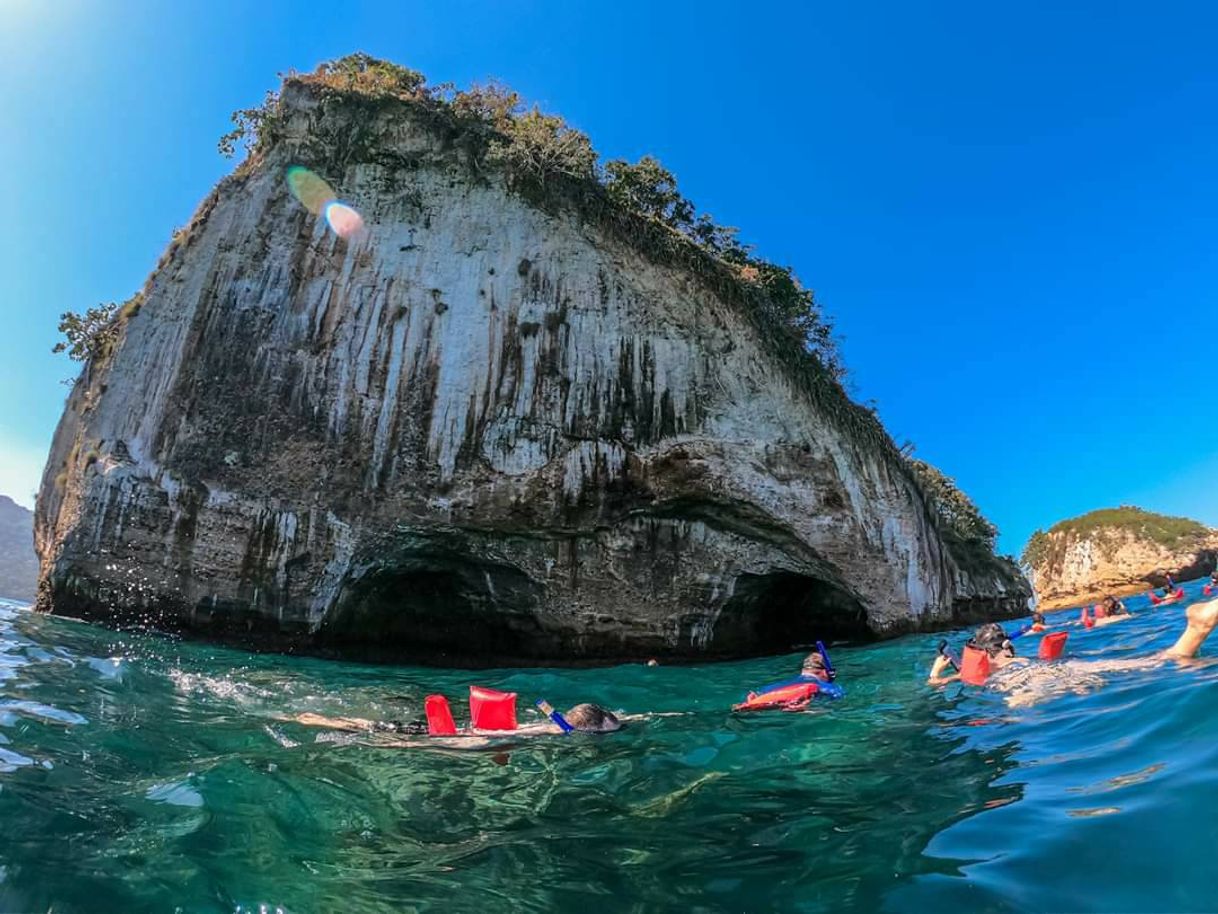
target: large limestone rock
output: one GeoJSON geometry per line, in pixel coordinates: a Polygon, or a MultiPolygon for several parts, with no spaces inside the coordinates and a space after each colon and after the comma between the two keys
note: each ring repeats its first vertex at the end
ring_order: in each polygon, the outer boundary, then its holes
{"type": "Polygon", "coordinates": [[[1035,534],[1026,553],[1040,607],[1050,609],[1092,602],[1108,594],[1122,595],[1164,585],[1167,573],[1180,583],[1211,573],[1218,555],[1218,533],[1195,521],[1155,514],[1135,508],[1104,509],[1056,524],[1046,532],[1035,534]]]}
{"type": "Polygon", "coordinates": [[[290,117],[276,146],[220,185],[161,261],[109,358],[90,366],[71,395],[54,443],[37,508],[42,608],[119,623],[137,621],[250,639],[269,646],[362,647],[434,659],[594,658],[660,654],[722,656],[781,650],[816,637],[869,637],[1024,611],[1029,590],[1012,565],[985,555],[952,554],[886,434],[835,388],[815,394],[776,354],[748,315],[698,276],[649,256],[573,207],[531,205],[494,173],[476,172],[440,129],[407,105],[364,108],[320,103],[307,86],[288,86],[290,117]],[[348,243],[289,195],[283,174],[295,162],[323,172],[365,219],[366,233],[348,243]]]}

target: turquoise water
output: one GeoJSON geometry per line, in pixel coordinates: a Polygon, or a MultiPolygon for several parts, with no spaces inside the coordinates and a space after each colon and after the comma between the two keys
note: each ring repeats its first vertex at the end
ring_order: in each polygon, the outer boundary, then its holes
{"type": "MultiPolygon", "coordinates": [[[[264,655],[109,631],[0,604],[0,910],[5,911],[580,911],[1208,911],[1218,909],[1218,883],[1210,862],[1218,850],[1218,665],[1202,662],[1183,670],[1107,674],[1094,690],[1011,710],[998,694],[952,686],[938,692],[923,685],[937,636],[923,636],[835,653],[847,698],[809,713],[732,716],[725,710],[747,687],[791,674],[798,656],[694,667],[623,666],[592,670],[460,671],[374,666],[264,655]],[[457,700],[471,680],[565,705],[589,699],[632,712],[680,712],[639,722],[617,735],[546,738],[502,751],[457,753],[368,747],[275,718],[305,711],[393,719],[419,717],[423,695],[441,690],[457,700]]],[[[1174,605],[1098,631],[1070,630],[1076,657],[1135,656],[1168,646],[1182,628],[1183,609],[1174,605]]],[[[1218,656],[1218,637],[1202,654],[1218,656]]]]}

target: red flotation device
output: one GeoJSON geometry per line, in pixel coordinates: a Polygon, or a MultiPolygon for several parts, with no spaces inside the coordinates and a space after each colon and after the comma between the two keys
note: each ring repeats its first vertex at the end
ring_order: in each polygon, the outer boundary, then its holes
{"type": "Polygon", "coordinates": [[[1038,652],[1038,657],[1043,660],[1051,660],[1058,659],[1063,652],[1068,636],[1067,632],[1059,632],[1046,635],[1041,639],[1038,652]]]}
{"type": "Polygon", "coordinates": [[[732,711],[760,710],[778,708],[786,708],[799,709],[808,703],[818,692],[818,686],[812,681],[787,685],[761,693],[749,693],[745,702],[733,706],[732,711]]]}
{"type": "Polygon", "coordinates": [[[1081,613],[1080,622],[1085,626],[1083,627],[1090,629],[1095,625],[1094,620],[1089,616],[1087,607],[1083,607],[1081,613]]]}
{"type": "Polygon", "coordinates": [[[1213,584],[1206,584],[1203,588],[1203,596],[1210,596],[1213,589],[1213,584]]]}
{"type": "Polygon", "coordinates": [[[447,736],[456,735],[457,731],[448,701],[444,696],[436,694],[425,697],[425,709],[428,725],[429,736],[447,736]]]}
{"type": "Polygon", "coordinates": [[[983,685],[990,672],[990,661],[987,652],[981,649],[966,645],[963,650],[960,673],[960,679],[966,683],[973,685],[983,685]]]}
{"type": "Polygon", "coordinates": [[[476,729],[489,730],[517,730],[516,709],[517,693],[505,692],[474,686],[470,686],[470,706],[471,726],[476,729]]]}
{"type": "Polygon", "coordinates": [[[1184,597],[1184,592],[1182,588],[1178,588],[1177,590],[1165,597],[1159,597],[1152,591],[1148,591],[1148,596],[1152,604],[1157,605],[1174,602],[1184,597]]]}

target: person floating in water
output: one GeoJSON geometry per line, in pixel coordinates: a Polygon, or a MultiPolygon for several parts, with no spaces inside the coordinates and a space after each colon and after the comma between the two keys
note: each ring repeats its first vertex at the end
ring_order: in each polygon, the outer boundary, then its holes
{"type": "Polygon", "coordinates": [[[750,691],[743,702],[733,706],[733,710],[754,710],[777,709],[796,711],[804,709],[817,695],[835,699],[844,696],[844,690],[834,682],[835,672],[823,646],[818,643],[818,650],[805,657],[799,675],[793,678],[769,684],[756,691],[750,691]]]}
{"type": "Polygon", "coordinates": [[[573,732],[604,733],[614,732],[623,726],[621,718],[598,705],[587,703],[576,705],[563,715],[543,700],[536,703],[542,714],[549,719],[519,726],[516,719],[516,693],[470,686],[470,725],[460,730],[455,725],[447,699],[441,695],[428,696],[425,701],[427,720],[404,723],[396,721],[383,722],[351,717],[328,717],[312,713],[306,713],[283,719],[306,725],[377,736],[377,746],[425,746],[435,748],[478,748],[492,745],[501,746],[504,738],[527,737],[564,734],[573,732]],[[387,734],[420,737],[414,740],[383,739],[387,734]]]}
{"type": "MultiPolygon", "coordinates": [[[[997,623],[988,623],[977,627],[965,648],[981,651],[987,655],[989,672],[994,672],[1014,663],[1027,662],[1027,658],[1017,657],[1014,646],[1002,626],[997,623]]],[[[946,651],[945,643],[940,645],[940,651],[931,668],[928,684],[937,686],[960,680],[961,676],[960,672],[947,675],[943,673],[949,665],[960,669],[960,664],[946,651]]]]}
{"type": "Polygon", "coordinates": [[[1095,612],[1096,624],[1103,624],[1101,620],[1115,621],[1123,617],[1130,617],[1130,613],[1123,602],[1111,595],[1106,595],[1100,603],[1096,605],[1095,612]]]}
{"type": "MultiPolygon", "coordinates": [[[[308,712],[283,719],[309,726],[352,732],[424,735],[428,734],[428,724],[424,721],[377,721],[353,717],[331,717],[308,712]]],[[[608,733],[621,729],[624,725],[621,718],[606,709],[591,703],[580,703],[561,715],[573,732],[608,733]]],[[[534,736],[566,733],[558,723],[551,720],[525,724],[507,732],[513,735],[534,736]]],[[[497,733],[502,731],[487,731],[469,728],[462,733],[455,734],[457,738],[484,736],[488,733],[497,733]]]]}
{"type": "Polygon", "coordinates": [[[1177,587],[1170,573],[1165,571],[1164,575],[1165,579],[1165,583],[1163,586],[1163,598],[1166,599],[1171,597],[1175,594],[1177,587]]]}
{"type": "MultiPolygon", "coordinates": [[[[1068,660],[1056,663],[1031,663],[1027,658],[1016,657],[1009,641],[1002,637],[1002,627],[992,623],[977,629],[968,645],[985,651],[991,672],[985,682],[986,686],[1007,694],[1007,703],[1013,707],[1027,705],[1051,695],[1066,692],[1085,693],[1103,685],[1104,681],[1100,674],[1153,669],[1171,661],[1185,662],[1194,657],[1218,624],[1218,600],[1191,605],[1186,612],[1186,628],[1171,648],[1146,657],[1111,660],[1068,660]]],[[[946,674],[947,667],[954,664],[954,659],[942,652],[932,666],[927,684],[939,686],[960,680],[960,674],[946,674]]]]}

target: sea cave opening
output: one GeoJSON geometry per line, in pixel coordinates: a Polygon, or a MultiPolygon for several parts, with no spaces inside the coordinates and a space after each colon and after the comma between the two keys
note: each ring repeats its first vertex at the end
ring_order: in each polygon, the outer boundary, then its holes
{"type": "Polygon", "coordinates": [[[436,663],[488,665],[502,659],[535,656],[545,636],[539,630],[536,614],[539,597],[535,583],[517,568],[472,560],[467,556],[428,555],[381,567],[347,584],[340,599],[318,634],[318,642],[348,654],[436,663]]]}
{"type": "Polygon", "coordinates": [[[782,571],[764,574],[743,574],[737,579],[733,594],[720,612],[708,649],[708,653],[741,656],[782,654],[811,646],[818,640],[827,642],[874,640],[874,634],[867,624],[866,611],[859,601],[837,584],[809,575],[782,571]]]}

